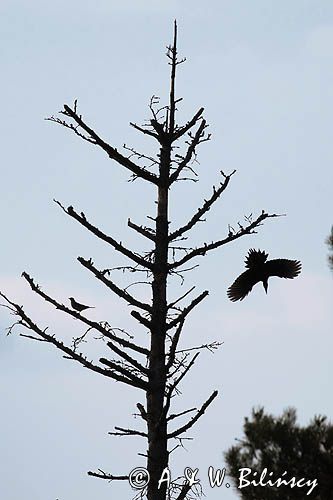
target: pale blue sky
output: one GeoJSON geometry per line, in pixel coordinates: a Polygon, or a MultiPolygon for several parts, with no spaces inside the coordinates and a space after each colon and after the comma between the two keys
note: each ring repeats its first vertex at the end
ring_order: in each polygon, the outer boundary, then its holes
{"type": "MultiPolygon", "coordinates": [[[[176,93],[183,98],[178,120],[185,121],[203,105],[213,139],[198,150],[200,182],[179,185],[171,195],[173,228],[185,221],[219,180],[219,170],[238,170],[223,197],[193,234],[192,242],[208,241],[225,235],[228,223],[234,225],[246,215],[263,210],[288,214],[285,218],[269,220],[258,232],[198,260],[200,268],[187,277],[187,287],[196,284],[196,291],[210,289],[210,296],[194,311],[184,334],[184,347],[216,339],[225,343],[217,354],[204,353],[184,386],[183,398],[176,403],[179,409],[200,405],[216,387],[221,395],[189,435],[197,438],[175,454],[172,468],[177,476],[185,465],[199,467],[207,498],[238,499],[234,490],[209,490],[206,472],[209,465],[224,466],[223,453],[242,434],[243,419],[257,404],[276,414],[291,405],[296,406],[302,424],[319,413],[332,417],[332,276],[327,265],[325,239],[333,222],[332,206],[333,8],[331,1],[209,1],[142,1],[55,2],[2,0],[0,7],[1,39],[1,171],[0,206],[2,226],[0,289],[23,304],[35,319],[69,343],[79,326],[45,305],[30,293],[19,274],[26,269],[45,289],[64,302],[70,294],[97,307],[89,313],[95,319],[109,319],[113,325],[132,329],[140,342],[145,342],[147,334],[128,317],[128,309],[88,275],[76,261],[77,255],[92,256],[101,268],[119,265],[126,261],[92,237],[60,211],[52,201],[54,197],[81,210],[107,232],[133,247],[145,249],[147,245],[127,228],[127,217],[144,224],[146,215],[154,215],[154,190],[141,182],[127,183],[128,175],[100,151],[43,118],[54,114],[77,97],[81,114],[112,144],[120,149],[124,142],[153,155],[155,144],[129,127],[130,120],[141,124],[149,115],[147,105],[151,95],[168,96],[168,69],[164,52],[171,40],[173,18],[179,19],[179,51],[188,61],[180,67],[176,93]],[[266,249],[272,257],[299,258],[303,264],[303,274],[295,281],[271,280],[268,296],[259,285],[243,303],[228,302],[225,291],[243,267],[243,258],[249,247],[266,249]]],[[[86,470],[101,468],[119,475],[144,462],[136,453],[145,449],[140,440],[110,438],[107,433],[115,425],[141,425],[131,417],[142,395],[88,372],[62,358],[55,349],[3,332],[12,319],[0,309],[0,378],[2,447],[0,453],[0,497],[11,500],[54,500],[131,498],[127,485],[109,484],[87,477],[86,470]]],[[[180,291],[178,280],[170,286],[170,297],[180,291]]]]}

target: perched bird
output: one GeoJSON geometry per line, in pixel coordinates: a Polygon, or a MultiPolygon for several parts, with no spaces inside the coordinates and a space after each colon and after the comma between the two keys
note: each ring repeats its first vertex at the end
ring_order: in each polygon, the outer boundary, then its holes
{"type": "Polygon", "coordinates": [[[232,301],[243,300],[246,296],[252,290],[253,286],[261,281],[266,293],[268,288],[268,278],[274,276],[291,279],[295,278],[300,274],[302,265],[298,260],[281,259],[267,260],[268,254],[263,251],[252,249],[250,249],[245,260],[245,265],[248,269],[237,278],[227,291],[228,298],[232,301]]]}
{"type": "Polygon", "coordinates": [[[71,307],[75,310],[79,312],[81,312],[85,310],[91,308],[95,308],[91,306],[87,306],[77,302],[73,297],[70,297],[69,299],[71,303],[71,307]]]}

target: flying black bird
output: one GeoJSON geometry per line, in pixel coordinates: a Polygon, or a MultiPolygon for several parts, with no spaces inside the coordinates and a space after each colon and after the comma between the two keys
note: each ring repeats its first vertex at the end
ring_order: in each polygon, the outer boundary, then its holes
{"type": "Polygon", "coordinates": [[[75,300],[73,297],[70,297],[69,299],[71,303],[71,307],[75,310],[79,312],[81,312],[85,310],[91,308],[95,308],[91,306],[87,306],[77,302],[75,300]]]}
{"type": "Polygon", "coordinates": [[[298,260],[281,259],[267,260],[268,254],[263,251],[252,249],[250,249],[245,260],[245,265],[248,269],[237,278],[227,291],[228,298],[232,301],[243,300],[252,289],[254,285],[262,281],[266,294],[268,287],[268,278],[272,276],[277,276],[283,278],[293,279],[299,275],[301,271],[301,264],[298,260]]]}

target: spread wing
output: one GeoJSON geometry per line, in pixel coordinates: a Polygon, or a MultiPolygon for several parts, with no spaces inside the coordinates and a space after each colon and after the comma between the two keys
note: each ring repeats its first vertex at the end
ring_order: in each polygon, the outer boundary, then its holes
{"type": "Polygon", "coordinates": [[[252,289],[255,284],[259,281],[257,273],[254,270],[250,269],[240,275],[229,288],[227,291],[228,298],[232,301],[243,300],[246,296],[252,289]]]}
{"type": "Polygon", "coordinates": [[[292,279],[296,277],[300,274],[302,266],[300,262],[296,260],[282,259],[273,259],[266,262],[265,267],[265,271],[268,272],[269,276],[276,276],[278,277],[292,279]]]}

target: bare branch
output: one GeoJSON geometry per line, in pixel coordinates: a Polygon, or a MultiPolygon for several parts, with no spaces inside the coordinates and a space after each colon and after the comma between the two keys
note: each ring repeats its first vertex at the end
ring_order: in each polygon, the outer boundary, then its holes
{"type": "Polygon", "coordinates": [[[126,291],[131,287],[137,285],[142,284],[146,285],[151,286],[151,282],[147,281],[136,281],[134,282],[133,282],[128,285],[124,288],[124,291],[126,291]]]}
{"type": "Polygon", "coordinates": [[[168,363],[166,364],[166,368],[167,374],[172,366],[175,360],[175,356],[176,350],[178,344],[182,329],[184,324],[185,318],[183,318],[180,322],[172,340],[171,346],[168,355],[168,363]]]}
{"type": "Polygon", "coordinates": [[[168,305],[168,309],[170,309],[172,308],[179,302],[192,292],[195,288],[195,286],[192,287],[192,288],[188,290],[188,291],[173,302],[168,305]]]}
{"type": "Polygon", "coordinates": [[[213,193],[208,200],[204,200],[204,204],[199,208],[195,214],[188,223],[178,229],[169,235],[169,241],[172,241],[177,238],[181,236],[186,232],[192,228],[196,223],[200,221],[202,216],[209,211],[211,207],[214,203],[221,195],[228,185],[231,177],[236,171],[235,170],[230,174],[225,176],[221,170],[221,172],[225,178],[224,182],[221,182],[219,188],[217,189],[213,185],[213,193]]]}
{"type": "Polygon", "coordinates": [[[82,265],[93,273],[97,279],[101,281],[117,295],[124,300],[129,304],[133,306],[138,307],[146,311],[151,312],[151,306],[140,301],[136,299],[126,291],[120,288],[107,278],[106,278],[104,274],[94,266],[91,259],[87,260],[82,257],[78,257],[77,259],[82,265]]]}
{"type": "Polygon", "coordinates": [[[264,220],[268,218],[277,217],[283,216],[280,214],[269,214],[262,211],[261,215],[253,222],[244,227],[240,226],[240,230],[235,233],[229,232],[228,237],[218,241],[208,244],[204,244],[202,247],[196,248],[179,260],[169,265],[169,269],[173,269],[178,267],[182,265],[194,257],[199,256],[203,256],[209,251],[217,248],[241,237],[247,234],[251,234],[256,233],[255,228],[259,227],[264,220]]]}
{"type": "Polygon", "coordinates": [[[195,350],[199,350],[206,349],[210,351],[211,352],[218,349],[224,342],[220,342],[214,341],[208,344],[203,344],[199,346],[188,348],[176,351],[176,354],[189,352],[195,350]]]}
{"type": "Polygon", "coordinates": [[[55,300],[41,290],[39,285],[35,284],[32,278],[25,272],[23,272],[22,275],[30,285],[31,289],[45,300],[53,305],[58,309],[63,311],[94,329],[98,331],[103,335],[126,348],[129,348],[137,352],[146,355],[150,354],[148,350],[129,341],[121,338],[115,335],[105,328],[99,323],[90,320],[85,317],[76,311],[68,308],[55,300]]]}
{"type": "Polygon", "coordinates": [[[137,405],[136,405],[138,409],[143,420],[147,421],[148,419],[147,413],[145,409],[141,403],[137,403],[137,405]]]}
{"type": "Polygon", "coordinates": [[[198,420],[205,412],[207,408],[217,396],[219,391],[215,390],[212,394],[202,406],[195,416],[186,424],[181,427],[168,435],[168,439],[174,438],[185,432],[195,424],[198,420]]]}
{"type": "Polygon", "coordinates": [[[43,339],[48,342],[56,346],[60,350],[66,354],[69,358],[78,362],[82,365],[90,370],[131,386],[145,390],[147,390],[148,384],[138,379],[139,382],[134,381],[114,373],[110,371],[95,365],[81,354],[78,353],[69,347],[65,345],[54,336],[46,333],[46,329],[43,330],[35,323],[32,320],[24,311],[22,307],[8,299],[5,295],[0,292],[0,294],[12,307],[12,312],[16,315],[20,317],[22,321],[19,323],[24,327],[33,331],[43,339]]]}
{"type": "Polygon", "coordinates": [[[183,135],[191,128],[194,126],[202,114],[204,110],[204,109],[202,106],[198,111],[193,117],[190,121],[188,121],[186,125],[178,129],[174,134],[174,140],[178,139],[179,138],[183,135]]]}
{"type": "Polygon", "coordinates": [[[176,170],[171,175],[169,181],[169,185],[170,185],[177,180],[179,176],[183,169],[187,166],[195,152],[195,147],[199,144],[200,140],[203,136],[206,125],[206,121],[203,119],[197,131],[194,136],[191,140],[188,148],[184,158],[179,164],[176,170]]]}
{"type": "Polygon", "coordinates": [[[167,329],[170,329],[177,325],[180,321],[184,320],[186,316],[190,313],[192,309],[202,301],[209,293],[210,292],[206,290],[192,301],[189,305],[189,306],[185,307],[181,313],[173,320],[167,324],[167,329]]]}
{"type": "Polygon", "coordinates": [[[169,421],[173,420],[174,419],[184,415],[190,412],[196,411],[198,409],[196,408],[192,408],[190,409],[189,409],[177,414],[172,414],[166,419],[169,421]]]}
{"type": "MultiPolygon", "coordinates": [[[[96,132],[92,129],[82,120],[82,116],[77,114],[75,107],[74,110],[65,104],[64,109],[61,113],[72,118],[76,122],[78,126],[88,134],[88,138],[84,137],[87,140],[93,144],[97,145],[103,149],[111,159],[115,160],[119,164],[127,169],[137,176],[142,178],[158,186],[158,177],[155,175],[142,168],[118,152],[118,150],[107,143],[98,136],[96,132]]],[[[63,121],[51,118],[51,121],[54,121],[64,125],[63,121]]],[[[75,132],[76,128],[67,125],[68,128],[72,128],[75,132]]]]}
{"type": "Polygon", "coordinates": [[[132,429],[127,429],[120,427],[115,426],[114,428],[120,432],[108,432],[109,435],[116,436],[141,436],[147,438],[147,433],[139,431],[132,429]]]}
{"type": "MultiPolygon", "coordinates": [[[[20,333],[19,335],[23,337],[38,341],[43,342],[48,342],[48,341],[42,338],[40,338],[30,335],[20,333]]],[[[17,324],[23,324],[19,322],[18,322],[17,324]]]]}
{"type": "Polygon", "coordinates": [[[153,230],[146,228],[142,226],[139,226],[132,222],[130,221],[132,220],[128,219],[128,226],[147,238],[154,242],[155,242],[155,234],[153,230]]]}
{"type": "Polygon", "coordinates": [[[107,344],[110,349],[129,363],[133,365],[136,368],[142,373],[147,376],[148,376],[149,372],[149,370],[142,365],[135,359],[133,358],[124,351],[122,350],[113,343],[112,342],[108,342],[107,344]]]}
{"type": "Polygon", "coordinates": [[[117,371],[129,379],[132,383],[131,385],[142,388],[145,390],[149,389],[148,388],[148,383],[138,377],[129,371],[128,369],[113,362],[104,358],[100,358],[100,362],[105,365],[112,369],[112,374],[114,372],[113,371],[117,371]]]}
{"type": "Polygon", "coordinates": [[[166,396],[166,402],[164,406],[164,407],[163,415],[166,416],[167,415],[170,408],[171,400],[174,391],[181,381],[185,376],[194,364],[196,360],[200,353],[197,353],[192,359],[188,365],[178,378],[169,386],[166,396]]]}
{"type": "Polygon", "coordinates": [[[131,315],[138,321],[142,324],[149,329],[151,328],[151,322],[142,316],[139,312],[135,311],[131,311],[131,315]]]}
{"type": "Polygon", "coordinates": [[[131,158],[132,156],[137,157],[140,161],[141,159],[148,160],[152,163],[150,165],[145,168],[149,168],[153,166],[154,165],[158,165],[158,161],[154,158],[143,153],[138,152],[137,150],[132,147],[130,147],[125,144],[123,146],[126,150],[131,152],[131,153],[128,158],[131,158]]]}
{"type": "Polygon", "coordinates": [[[127,475],[117,476],[109,474],[107,474],[100,469],[97,470],[101,471],[98,473],[90,471],[87,472],[88,475],[91,476],[111,481],[116,480],[129,480],[129,476],[127,475]]]}
{"type": "Polygon", "coordinates": [[[130,124],[131,126],[144,134],[149,135],[155,138],[155,139],[159,139],[158,138],[157,134],[156,134],[150,130],[146,129],[143,128],[132,122],[130,122],[130,124]]]}
{"type": "Polygon", "coordinates": [[[169,389],[169,390],[170,398],[172,394],[181,381],[186,375],[192,367],[194,364],[200,353],[196,353],[190,362],[185,369],[180,375],[171,385],[169,389]]]}
{"type": "Polygon", "coordinates": [[[102,271],[102,274],[106,274],[109,275],[114,271],[122,271],[123,273],[126,271],[133,273],[139,272],[146,273],[147,277],[149,276],[150,272],[149,270],[145,269],[138,269],[138,265],[134,266],[116,266],[111,268],[107,268],[102,271]]]}
{"type": "Polygon", "coordinates": [[[123,246],[123,245],[104,233],[87,221],[86,217],[83,213],[79,214],[70,206],[66,209],[60,202],[54,199],[54,202],[58,204],[66,214],[70,216],[76,220],[85,227],[96,236],[114,247],[118,251],[132,260],[143,267],[147,268],[151,270],[153,266],[152,264],[146,261],[139,255],[135,253],[123,246]]]}

